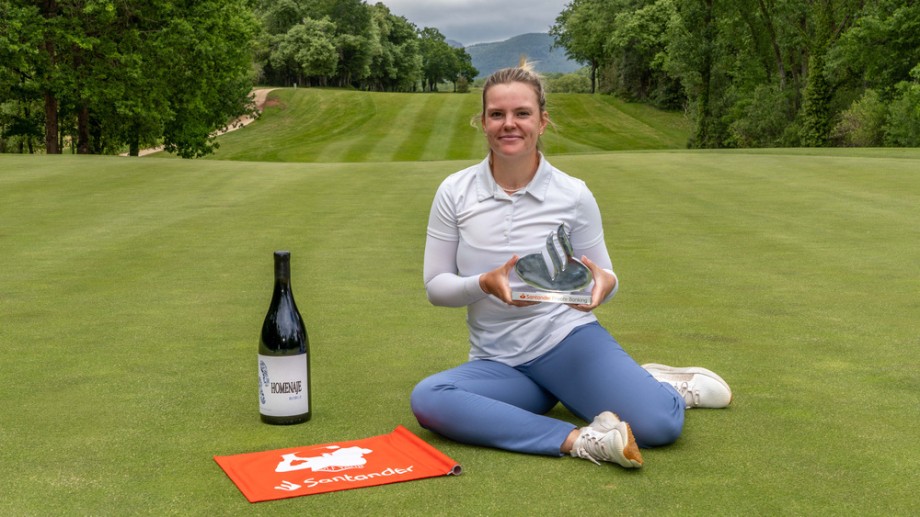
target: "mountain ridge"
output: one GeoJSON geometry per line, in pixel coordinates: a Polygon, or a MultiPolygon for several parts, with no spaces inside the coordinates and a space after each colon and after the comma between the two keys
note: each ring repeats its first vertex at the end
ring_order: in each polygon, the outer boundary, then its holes
{"type": "Polygon", "coordinates": [[[517,65],[521,56],[526,56],[528,60],[534,62],[536,70],[542,73],[570,73],[579,69],[583,66],[568,58],[562,48],[553,48],[554,38],[547,33],[525,33],[499,42],[479,43],[464,47],[466,51],[471,57],[473,66],[480,72],[477,78],[482,78],[501,68],[517,65]]]}

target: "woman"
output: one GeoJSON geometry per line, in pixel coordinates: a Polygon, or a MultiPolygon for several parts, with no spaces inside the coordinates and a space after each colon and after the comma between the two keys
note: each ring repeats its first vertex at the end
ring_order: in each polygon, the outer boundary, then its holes
{"type": "Polygon", "coordinates": [[[438,189],[429,218],[424,263],[424,279],[429,300],[435,305],[467,308],[471,347],[469,362],[426,378],[415,387],[411,399],[413,412],[423,427],[460,442],[534,454],[581,457],[594,462],[611,461],[629,469],[642,466],[640,447],[660,446],[677,440],[682,430],[685,407],[727,407],[732,391],[721,378],[704,368],[674,368],[655,364],[639,366],[597,321],[592,310],[612,297],[619,286],[605,245],[599,208],[587,185],[549,165],[539,150],[539,138],[549,122],[541,79],[527,64],[495,72],[484,84],[481,124],[491,152],[483,162],[447,177],[438,189]],[[594,275],[590,303],[578,305],[513,301],[512,288],[524,287],[512,272],[519,255],[544,248],[546,237],[563,223],[575,253],[594,275]],[[589,425],[582,427],[544,416],[558,401],[589,425]]]}

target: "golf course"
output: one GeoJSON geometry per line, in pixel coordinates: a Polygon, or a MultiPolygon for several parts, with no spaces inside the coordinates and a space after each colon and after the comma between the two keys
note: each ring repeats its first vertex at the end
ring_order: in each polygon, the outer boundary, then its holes
{"type": "MultiPolygon", "coordinates": [[[[689,409],[683,435],[673,446],[643,450],[644,468],[632,470],[582,460],[523,455],[455,443],[421,428],[409,408],[409,395],[418,380],[467,360],[466,311],[432,306],[427,300],[421,272],[428,214],[436,188],[447,175],[481,161],[488,151],[481,130],[469,124],[481,108],[479,94],[379,93],[326,89],[290,88],[271,91],[259,121],[219,137],[220,149],[206,159],[184,160],[172,156],[0,155],[0,408],[0,515],[525,515],[918,515],[920,380],[920,148],[686,150],[690,126],[685,117],[599,95],[549,94],[550,127],[542,139],[550,163],[585,181],[598,201],[620,292],[595,315],[637,361],[711,368],[730,384],[735,398],[726,410],[689,409]],[[462,474],[251,505],[212,457],[352,440],[388,433],[400,424],[463,466],[462,474]],[[256,380],[259,331],[273,292],[273,250],[290,250],[293,292],[310,336],[313,417],[305,424],[273,427],[259,421],[256,380]]],[[[560,405],[550,416],[584,425],[560,405]]]]}

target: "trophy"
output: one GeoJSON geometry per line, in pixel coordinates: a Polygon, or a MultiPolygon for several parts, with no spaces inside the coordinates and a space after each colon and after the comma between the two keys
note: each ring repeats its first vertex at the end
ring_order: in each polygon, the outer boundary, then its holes
{"type": "Polygon", "coordinates": [[[594,280],[591,271],[580,261],[573,257],[573,250],[563,223],[558,228],[549,234],[546,240],[546,248],[545,252],[531,254],[519,259],[513,268],[521,280],[537,291],[512,291],[512,299],[525,301],[572,304],[591,304],[591,293],[582,290],[594,280]],[[547,264],[552,263],[552,272],[547,264]]]}

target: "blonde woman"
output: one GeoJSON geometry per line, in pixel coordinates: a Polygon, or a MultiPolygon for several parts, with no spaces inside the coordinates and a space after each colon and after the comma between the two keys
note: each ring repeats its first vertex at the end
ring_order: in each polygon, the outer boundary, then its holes
{"type": "Polygon", "coordinates": [[[437,191],[429,217],[424,262],[424,279],[429,300],[436,306],[466,307],[471,349],[468,362],[422,380],[411,394],[412,409],[421,426],[459,442],[531,454],[580,457],[598,464],[604,460],[629,468],[642,467],[641,447],[661,446],[676,441],[682,431],[686,407],[725,407],[731,402],[731,389],[717,374],[702,368],[674,368],[662,365],[638,365],[598,322],[591,310],[613,297],[619,287],[605,243],[599,207],[585,183],[553,167],[540,152],[539,141],[549,122],[542,80],[526,62],[520,66],[497,71],[484,83],[480,123],[491,152],[484,161],[447,177],[437,191]],[[576,254],[594,275],[590,303],[578,305],[513,301],[511,289],[523,286],[512,272],[519,255],[542,248],[548,234],[562,224],[576,254]],[[581,427],[544,415],[559,402],[588,424],[581,427]]]}

